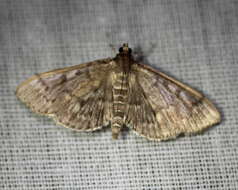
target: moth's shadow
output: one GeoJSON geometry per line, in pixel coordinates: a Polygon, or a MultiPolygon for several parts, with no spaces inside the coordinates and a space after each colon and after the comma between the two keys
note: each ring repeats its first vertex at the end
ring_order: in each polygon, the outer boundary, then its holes
{"type": "Polygon", "coordinates": [[[132,52],[132,54],[136,62],[143,64],[148,65],[154,68],[155,68],[155,69],[168,74],[172,77],[174,78],[174,76],[168,71],[162,71],[164,70],[158,67],[158,63],[156,64],[151,64],[149,60],[149,56],[154,53],[157,47],[157,44],[155,43],[150,43],[150,46],[146,49],[147,48],[142,48],[145,46],[137,45],[135,46],[132,52]]]}
{"type": "Polygon", "coordinates": [[[150,65],[148,59],[149,55],[151,55],[154,51],[155,50],[157,45],[155,43],[151,43],[149,48],[146,51],[144,47],[143,49],[142,46],[138,45],[135,46],[132,52],[133,58],[134,56],[135,61],[146,64],[150,65]]]}
{"type": "MultiPolygon", "coordinates": [[[[121,130],[121,137],[123,140],[127,139],[128,133],[129,135],[129,130],[130,130],[128,126],[124,125],[121,130]]],[[[120,137],[119,136],[119,138],[120,138],[120,137]]]]}

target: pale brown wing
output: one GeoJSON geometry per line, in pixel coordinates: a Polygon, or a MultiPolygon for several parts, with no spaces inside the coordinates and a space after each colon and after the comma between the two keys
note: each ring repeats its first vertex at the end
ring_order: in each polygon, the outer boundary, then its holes
{"type": "Polygon", "coordinates": [[[110,81],[107,80],[108,73],[110,72],[112,62],[111,59],[104,59],[75,66],[51,71],[33,76],[18,86],[16,93],[17,97],[23,102],[33,111],[39,114],[42,114],[53,118],[58,123],[66,127],[81,131],[92,131],[100,128],[103,126],[107,125],[111,117],[111,108],[112,102],[110,81]]]}
{"type": "Polygon", "coordinates": [[[136,132],[141,135],[153,140],[165,140],[174,138],[180,134],[192,134],[197,133],[219,122],[221,118],[220,114],[211,102],[200,93],[193,89],[166,75],[153,69],[151,67],[140,64],[133,64],[129,82],[130,95],[127,120],[127,124],[136,132]]]}

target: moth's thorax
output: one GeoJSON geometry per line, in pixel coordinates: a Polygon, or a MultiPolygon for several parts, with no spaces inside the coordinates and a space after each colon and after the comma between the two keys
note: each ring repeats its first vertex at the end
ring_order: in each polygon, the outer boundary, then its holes
{"type": "Polygon", "coordinates": [[[131,66],[134,62],[133,56],[129,53],[127,53],[123,52],[118,54],[117,55],[114,59],[114,60],[119,67],[126,73],[128,73],[130,71],[131,67],[131,66]]]}

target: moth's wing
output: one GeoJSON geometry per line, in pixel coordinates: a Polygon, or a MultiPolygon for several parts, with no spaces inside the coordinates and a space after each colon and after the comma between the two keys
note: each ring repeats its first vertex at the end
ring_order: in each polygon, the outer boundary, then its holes
{"type": "Polygon", "coordinates": [[[51,71],[33,76],[18,86],[16,93],[17,97],[23,102],[33,111],[39,114],[42,114],[53,118],[58,123],[66,127],[81,131],[92,131],[100,128],[103,126],[107,125],[111,118],[111,112],[112,101],[110,80],[106,78],[110,70],[112,63],[111,59],[104,59],[70,67],[51,71]]]}
{"type": "Polygon", "coordinates": [[[137,133],[150,139],[157,140],[164,140],[174,138],[180,134],[190,134],[197,133],[219,122],[221,118],[220,114],[212,103],[200,93],[176,80],[148,66],[140,64],[134,64],[129,79],[129,104],[127,120],[127,124],[137,133]]]}

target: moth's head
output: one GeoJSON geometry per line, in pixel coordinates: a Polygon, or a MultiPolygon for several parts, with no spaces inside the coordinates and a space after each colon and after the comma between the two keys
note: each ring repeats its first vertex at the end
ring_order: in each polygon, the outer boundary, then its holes
{"type": "Polygon", "coordinates": [[[122,54],[130,55],[132,52],[131,48],[128,47],[128,43],[124,43],[122,47],[119,48],[119,53],[122,54]]]}

